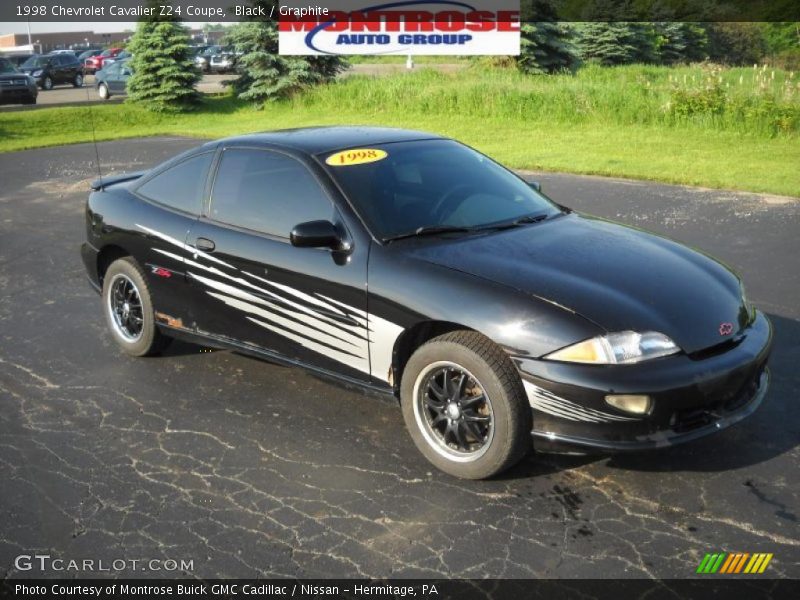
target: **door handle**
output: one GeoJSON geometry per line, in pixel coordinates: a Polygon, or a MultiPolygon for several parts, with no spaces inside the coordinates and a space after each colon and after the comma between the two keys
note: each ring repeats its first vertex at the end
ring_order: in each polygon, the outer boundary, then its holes
{"type": "Polygon", "coordinates": [[[200,237],[196,239],[195,247],[199,250],[210,252],[215,250],[215,243],[211,240],[206,238],[200,237]]]}

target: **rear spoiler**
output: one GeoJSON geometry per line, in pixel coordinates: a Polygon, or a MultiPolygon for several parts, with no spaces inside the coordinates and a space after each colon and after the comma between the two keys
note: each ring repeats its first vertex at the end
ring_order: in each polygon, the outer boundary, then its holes
{"type": "Polygon", "coordinates": [[[93,191],[100,191],[110,185],[136,180],[144,175],[148,171],[139,171],[134,172],[102,177],[93,181],[90,186],[93,191]]]}

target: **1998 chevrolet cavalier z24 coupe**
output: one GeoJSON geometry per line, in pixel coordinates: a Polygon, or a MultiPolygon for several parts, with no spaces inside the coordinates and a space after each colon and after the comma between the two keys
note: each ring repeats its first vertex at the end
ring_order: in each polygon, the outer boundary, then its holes
{"type": "Polygon", "coordinates": [[[741,281],[729,268],[701,253],[654,234],[577,213],[551,201],[530,184],[483,155],[455,141],[420,132],[377,128],[314,128],[249,135],[207,143],[146,172],[104,178],[95,182],[86,209],[87,240],[81,253],[92,284],[102,293],[103,307],[112,335],[126,353],[139,356],[158,352],[171,337],[181,336],[292,364],[398,397],[409,432],[420,451],[440,469],[460,477],[487,478],[513,465],[536,443],[576,450],[628,450],[667,446],[717,431],[753,413],[766,394],[772,331],[768,318],[748,304],[741,281]]]}

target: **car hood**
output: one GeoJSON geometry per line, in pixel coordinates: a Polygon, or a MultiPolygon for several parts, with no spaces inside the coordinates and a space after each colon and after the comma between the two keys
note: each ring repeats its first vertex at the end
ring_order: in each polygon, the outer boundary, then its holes
{"type": "Polygon", "coordinates": [[[432,242],[428,239],[408,245],[408,252],[420,259],[508,286],[561,305],[609,331],[656,331],[666,334],[688,354],[717,345],[739,334],[749,320],[738,277],[724,265],[699,252],[665,238],[630,227],[591,217],[572,213],[539,223],[499,232],[432,242]],[[733,324],[731,333],[723,323],[733,324]]]}

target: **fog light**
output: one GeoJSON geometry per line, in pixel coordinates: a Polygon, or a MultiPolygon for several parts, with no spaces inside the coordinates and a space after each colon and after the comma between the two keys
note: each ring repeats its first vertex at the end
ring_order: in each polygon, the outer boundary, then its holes
{"type": "Polygon", "coordinates": [[[608,395],[604,398],[608,404],[623,411],[641,415],[649,413],[651,408],[651,400],[649,396],[645,395],[608,395]]]}

